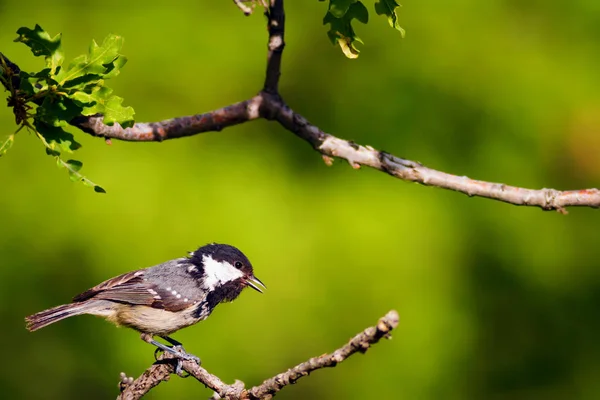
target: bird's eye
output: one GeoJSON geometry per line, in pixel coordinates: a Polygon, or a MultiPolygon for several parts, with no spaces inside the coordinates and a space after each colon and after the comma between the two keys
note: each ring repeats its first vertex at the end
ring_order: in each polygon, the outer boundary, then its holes
{"type": "Polygon", "coordinates": [[[238,261],[236,262],[234,263],[236,264],[234,264],[237,269],[241,269],[243,265],[242,262],[238,261]]]}

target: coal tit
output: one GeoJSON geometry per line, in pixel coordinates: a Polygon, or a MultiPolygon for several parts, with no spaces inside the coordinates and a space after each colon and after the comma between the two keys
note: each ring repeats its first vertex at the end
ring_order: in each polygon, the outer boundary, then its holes
{"type": "Polygon", "coordinates": [[[235,247],[223,244],[208,244],[191,253],[189,257],[171,260],[155,266],[127,273],[108,280],[74,297],[72,303],[59,306],[25,317],[28,331],[34,331],[61,320],[76,315],[89,314],[103,317],[116,325],[130,327],[140,332],[143,340],[173,354],[182,359],[200,361],[197,357],[185,352],[181,344],[168,336],[182,328],[192,325],[207,318],[219,303],[232,301],[238,297],[244,288],[248,286],[262,293],[262,288],[267,288],[253,273],[253,268],[247,257],[235,247]],[[168,346],[154,340],[153,336],[159,336],[174,346],[168,346]]]}

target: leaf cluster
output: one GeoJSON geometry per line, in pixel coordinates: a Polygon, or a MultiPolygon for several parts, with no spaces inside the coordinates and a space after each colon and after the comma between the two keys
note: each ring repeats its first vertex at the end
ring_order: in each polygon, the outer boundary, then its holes
{"type": "MultiPolygon", "coordinates": [[[[364,42],[357,36],[352,25],[354,19],[366,25],[369,19],[369,12],[363,2],[358,0],[329,0],[329,5],[328,10],[323,20],[323,25],[330,24],[330,30],[326,33],[333,44],[338,44],[346,57],[353,59],[359,57],[359,51],[355,44],[364,42]]],[[[401,5],[394,0],[380,0],[374,4],[374,8],[377,15],[381,15],[386,17],[390,26],[400,32],[403,38],[405,34],[404,29],[399,25],[397,11],[401,5]]]]}
{"type": "MultiPolygon", "coordinates": [[[[81,147],[72,134],[65,130],[71,120],[79,115],[87,116],[102,114],[104,123],[110,125],[117,123],[124,127],[133,126],[134,109],[122,105],[123,99],[113,94],[113,90],[105,85],[105,81],[118,75],[127,60],[119,53],[123,44],[123,38],[112,34],[106,37],[100,46],[93,40],[88,53],[77,57],[65,67],[64,54],[61,48],[61,35],[51,36],[38,25],[33,29],[23,27],[17,30],[18,37],[14,40],[28,46],[35,57],[45,57],[45,67],[40,71],[33,73],[18,71],[18,87],[14,87],[11,69],[3,62],[1,81],[11,92],[8,105],[14,108],[17,124],[34,132],[44,145],[47,154],[55,158],[58,166],[66,169],[71,179],[92,187],[97,193],[105,190],[79,173],[83,165],[79,160],[63,160],[64,154],[71,153],[81,147]]],[[[0,146],[0,156],[5,153],[14,141],[15,134],[11,134],[5,143],[0,146]]]]}

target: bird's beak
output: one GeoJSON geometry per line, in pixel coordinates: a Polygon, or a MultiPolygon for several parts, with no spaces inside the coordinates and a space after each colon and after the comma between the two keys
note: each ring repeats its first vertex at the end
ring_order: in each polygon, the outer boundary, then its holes
{"type": "Polygon", "coordinates": [[[263,289],[266,289],[266,287],[259,279],[252,275],[246,279],[246,283],[251,287],[257,291],[261,293],[263,293],[263,289]]]}

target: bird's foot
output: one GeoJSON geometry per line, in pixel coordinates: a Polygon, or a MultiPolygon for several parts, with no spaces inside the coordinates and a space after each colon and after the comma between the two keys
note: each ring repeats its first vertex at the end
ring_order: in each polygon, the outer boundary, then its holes
{"type": "Polygon", "coordinates": [[[175,346],[167,347],[168,350],[161,348],[157,348],[154,353],[155,359],[158,360],[161,353],[167,351],[175,357],[176,361],[175,373],[182,377],[188,377],[190,374],[184,375],[183,372],[183,361],[193,361],[199,365],[201,365],[201,361],[200,358],[192,354],[186,352],[182,345],[176,345],[175,346]]]}
{"type": "Polygon", "coordinates": [[[191,375],[188,373],[183,375],[182,360],[192,361],[199,365],[201,364],[201,360],[196,356],[192,354],[186,352],[182,345],[176,345],[171,348],[178,353],[174,353],[177,358],[177,364],[175,368],[175,372],[178,376],[183,377],[188,377],[191,375]]]}
{"type": "Polygon", "coordinates": [[[175,358],[177,362],[175,372],[180,376],[182,376],[182,361],[192,361],[199,365],[202,363],[198,357],[186,352],[181,343],[167,336],[160,336],[173,346],[168,346],[153,339],[151,334],[145,333],[141,333],[141,339],[157,347],[154,353],[155,359],[158,361],[161,352],[167,352],[174,356],[169,358],[175,358]]]}
{"type": "Polygon", "coordinates": [[[187,352],[186,351],[181,345],[176,345],[171,348],[178,353],[173,354],[176,354],[178,358],[185,360],[192,361],[196,362],[199,366],[201,364],[201,360],[196,356],[187,352]]]}
{"type": "Polygon", "coordinates": [[[202,364],[200,358],[194,355],[187,352],[180,344],[176,346],[171,346],[166,349],[162,348],[156,348],[154,354],[156,360],[160,360],[159,359],[160,354],[164,352],[165,350],[172,354],[177,358],[188,361],[193,361],[200,365],[202,364]]]}

